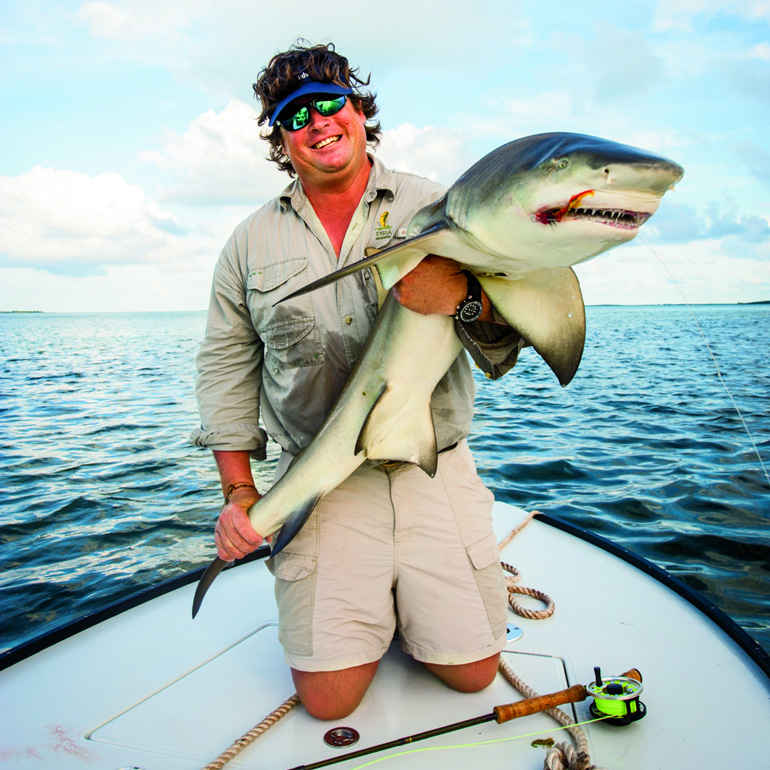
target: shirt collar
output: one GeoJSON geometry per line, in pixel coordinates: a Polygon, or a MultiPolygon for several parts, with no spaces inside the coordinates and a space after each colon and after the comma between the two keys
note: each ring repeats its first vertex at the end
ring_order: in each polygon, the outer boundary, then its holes
{"type": "MultiPolygon", "coordinates": [[[[364,199],[368,203],[374,202],[380,192],[390,193],[391,200],[395,195],[397,188],[395,176],[375,155],[367,154],[373,163],[364,195],[364,199]]],[[[300,180],[297,176],[283,191],[278,198],[284,211],[290,206],[297,212],[308,202],[300,180]]]]}

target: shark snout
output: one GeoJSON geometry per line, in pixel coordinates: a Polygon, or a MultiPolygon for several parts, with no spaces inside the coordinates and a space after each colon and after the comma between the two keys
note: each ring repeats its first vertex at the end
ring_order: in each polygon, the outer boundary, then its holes
{"type": "Polygon", "coordinates": [[[633,190],[650,193],[658,196],[662,196],[679,182],[684,174],[684,169],[677,163],[664,159],[646,163],[629,165],[616,163],[607,164],[603,170],[606,187],[616,189],[633,190]]]}

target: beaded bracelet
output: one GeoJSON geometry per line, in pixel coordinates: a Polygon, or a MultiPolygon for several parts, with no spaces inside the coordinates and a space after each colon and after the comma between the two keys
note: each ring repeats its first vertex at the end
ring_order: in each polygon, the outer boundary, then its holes
{"type": "Polygon", "coordinates": [[[245,482],[237,482],[239,483],[230,484],[227,489],[225,495],[224,501],[225,505],[229,503],[230,498],[236,489],[244,487],[250,487],[256,489],[255,485],[253,483],[245,482]]]}

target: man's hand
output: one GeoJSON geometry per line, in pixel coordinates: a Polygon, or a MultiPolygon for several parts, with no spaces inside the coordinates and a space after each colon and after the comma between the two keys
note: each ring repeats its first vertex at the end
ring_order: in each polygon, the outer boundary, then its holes
{"type": "Polygon", "coordinates": [[[454,315],[457,307],[466,295],[467,281],[456,261],[433,255],[428,255],[410,272],[403,277],[394,287],[395,298],[406,308],[425,315],[434,314],[454,315]]]}
{"type": "MultiPolygon", "coordinates": [[[[466,277],[463,273],[459,263],[454,260],[434,255],[427,255],[414,269],[403,277],[394,287],[394,294],[399,303],[412,311],[426,315],[439,314],[454,316],[458,306],[467,295],[468,285],[466,277]]],[[[495,322],[491,312],[491,305],[486,295],[482,292],[483,311],[479,321],[495,322]]]]}
{"type": "Polygon", "coordinates": [[[218,556],[225,561],[230,561],[242,558],[258,548],[265,539],[252,528],[247,513],[249,508],[262,497],[253,487],[243,487],[235,490],[221,512],[215,528],[215,540],[218,556]]]}

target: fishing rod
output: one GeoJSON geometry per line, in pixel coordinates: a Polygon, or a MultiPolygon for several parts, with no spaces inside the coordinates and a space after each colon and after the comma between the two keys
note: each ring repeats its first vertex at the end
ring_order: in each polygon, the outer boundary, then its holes
{"type": "Polygon", "coordinates": [[[564,704],[584,701],[591,695],[596,699],[590,708],[594,715],[614,724],[627,724],[643,717],[646,711],[638,699],[642,689],[640,671],[632,669],[618,677],[602,678],[599,668],[595,668],[595,681],[587,686],[576,684],[566,689],[516,702],[495,707],[491,713],[400,738],[339,756],[307,764],[299,765],[289,770],[314,770],[344,761],[358,758],[492,721],[501,724],[510,720],[538,713],[564,704]]]}

